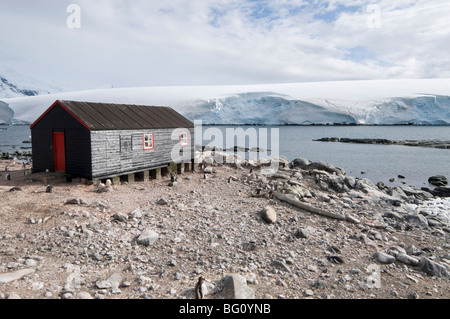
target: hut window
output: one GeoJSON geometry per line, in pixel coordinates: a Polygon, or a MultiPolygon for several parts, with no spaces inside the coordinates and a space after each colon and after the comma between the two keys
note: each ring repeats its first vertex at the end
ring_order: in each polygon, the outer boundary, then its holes
{"type": "Polygon", "coordinates": [[[121,135],[120,138],[120,149],[121,153],[128,153],[132,151],[132,140],[131,136],[125,135],[121,135]]]}
{"type": "Polygon", "coordinates": [[[189,145],[188,137],[188,133],[186,132],[182,132],[184,133],[181,133],[180,139],[180,143],[182,146],[186,146],[189,145]]]}
{"type": "Polygon", "coordinates": [[[144,150],[153,150],[154,148],[154,134],[152,133],[150,134],[144,134],[143,136],[144,146],[144,150]]]}

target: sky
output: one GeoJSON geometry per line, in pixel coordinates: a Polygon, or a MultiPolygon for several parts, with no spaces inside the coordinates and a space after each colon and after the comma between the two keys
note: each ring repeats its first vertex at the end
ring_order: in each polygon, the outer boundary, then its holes
{"type": "Polygon", "coordinates": [[[0,0],[0,74],[14,73],[63,87],[70,90],[116,87],[168,86],[177,85],[236,85],[379,79],[440,78],[450,77],[450,1],[446,0],[261,0],[167,0],[163,1],[145,0],[0,0]]]}

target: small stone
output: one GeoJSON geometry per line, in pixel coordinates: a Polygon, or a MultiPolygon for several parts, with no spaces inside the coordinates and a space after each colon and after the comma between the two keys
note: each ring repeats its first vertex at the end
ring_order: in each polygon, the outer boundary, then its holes
{"type": "Polygon", "coordinates": [[[396,220],[400,220],[401,218],[401,216],[396,212],[387,212],[383,214],[383,217],[388,218],[394,219],[396,220]]]}
{"type": "Polygon", "coordinates": [[[419,262],[416,258],[414,258],[405,254],[399,253],[398,255],[397,253],[396,259],[401,262],[405,264],[412,265],[412,266],[416,266],[420,263],[419,262]]]}
{"type": "Polygon", "coordinates": [[[249,278],[247,278],[247,283],[249,284],[258,285],[259,283],[256,277],[256,274],[252,273],[251,273],[249,278]]]}
{"type": "Polygon", "coordinates": [[[159,234],[151,230],[145,230],[137,239],[137,243],[140,245],[146,246],[150,246],[154,244],[159,238],[159,234]]]}
{"type": "Polygon", "coordinates": [[[31,267],[35,267],[37,264],[35,260],[31,259],[27,259],[25,262],[25,265],[31,267]]]}
{"type": "Polygon", "coordinates": [[[294,236],[298,238],[304,238],[304,239],[308,238],[309,234],[309,233],[308,229],[302,228],[298,228],[294,235],[294,236]]]}
{"type": "Polygon", "coordinates": [[[404,217],[407,222],[413,224],[420,226],[428,226],[428,220],[423,215],[417,214],[419,215],[414,214],[410,214],[404,217]]]}
{"type": "Polygon", "coordinates": [[[428,182],[432,185],[436,186],[441,187],[448,185],[448,178],[444,176],[440,175],[435,175],[437,176],[433,176],[428,179],[428,182]]]}
{"type": "Polygon", "coordinates": [[[171,260],[169,263],[169,266],[174,267],[178,266],[177,265],[177,262],[175,260],[171,260]]]}
{"type": "Polygon", "coordinates": [[[122,281],[122,277],[119,273],[115,273],[108,277],[107,282],[109,282],[112,289],[117,291],[122,281]]]}
{"type": "Polygon", "coordinates": [[[271,263],[272,266],[283,271],[291,272],[291,270],[290,268],[284,261],[280,260],[276,260],[271,263]]]}
{"type": "Polygon", "coordinates": [[[128,220],[128,216],[124,214],[119,212],[114,215],[113,214],[113,219],[116,221],[123,222],[127,222],[128,220]]]}
{"type": "Polygon", "coordinates": [[[313,294],[315,293],[311,290],[306,290],[304,293],[305,296],[308,297],[315,295],[313,294]]]}
{"type": "Polygon", "coordinates": [[[419,299],[419,296],[417,292],[412,291],[408,296],[408,299],[419,299]]]}
{"type": "Polygon", "coordinates": [[[359,269],[356,268],[351,270],[351,274],[356,275],[362,275],[362,271],[359,269]]]}
{"type": "Polygon", "coordinates": [[[77,292],[76,299],[83,299],[87,300],[89,299],[93,299],[93,297],[89,294],[91,293],[85,292],[79,292],[78,294],[77,292]]]}
{"type": "Polygon", "coordinates": [[[318,270],[318,268],[316,266],[312,265],[308,265],[307,268],[307,270],[313,272],[317,272],[318,270]]]}
{"type": "Polygon", "coordinates": [[[312,282],[310,285],[311,287],[321,289],[325,289],[327,287],[327,283],[325,281],[321,280],[319,280],[312,282]]]}
{"type": "Polygon", "coordinates": [[[335,264],[343,264],[344,262],[344,260],[339,256],[327,256],[328,261],[329,261],[335,264]]]}
{"type": "Polygon", "coordinates": [[[77,199],[71,199],[67,200],[64,204],[65,205],[79,205],[80,203],[81,202],[77,199]]]}
{"type": "Polygon", "coordinates": [[[419,249],[418,249],[413,245],[406,247],[406,252],[408,255],[412,255],[417,256],[423,254],[423,252],[419,249]]]}
{"type": "Polygon", "coordinates": [[[130,218],[138,218],[136,219],[142,218],[142,211],[138,208],[129,213],[130,218]]]}
{"type": "Polygon", "coordinates": [[[107,289],[112,287],[111,283],[109,281],[105,280],[100,280],[96,282],[96,287],[99,289],[107,289]]]}
{"type": "Polygon", "coordinates": [[[381,263],[386,264],[390,264],[395,262],[396,258],[393,256],[381,252],[377,252],[373,254],[373,258],[375,259],[381,263]]]}
{"type": "Polygon", "coordinates": [[[164,199],[163,198],[159,199],[156,203],[156,204],[161,205],[168,205],[168,202],[164,199]]]}
{"type": "Polygon", "coordinates": [[[9,295],[8,298],[9,299],[20,299],[22,298],[18,295],[14,293],[13,293],[9,295]]]}
{"type": "Polygon", "coordinates": [[[276,222],[277,218],[277,214],[275,210],[272,207],[268,206],[262,211],[261,212],[261,216],[266,222],[271,224],[276,222]]]}
{"type": "Polygon", "coordinates": [[[62,295],[61,298],[64,299],[73,299],[73,297],[74,297],[72,293],[66,293],[62,295]]]}

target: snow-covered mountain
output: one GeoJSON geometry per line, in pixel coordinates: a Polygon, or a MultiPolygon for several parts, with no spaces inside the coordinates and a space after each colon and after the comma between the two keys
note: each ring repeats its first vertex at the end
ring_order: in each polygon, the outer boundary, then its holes
{"type": "Polygon", "coordinates": [[[28,97],[35,96],[45,94],[50,94],[60,92],[63,90],[55,85],[47,83],[41,82],[26,76],[17,73],[10,70],[2,70],[0,73],[0,98],[5,98],[28,97]]]}
{"type": "Polygon", "coordinates": [[[203,120],[203,124],[260,124],[267,125],[308,124],[405,124],[450,125],[450,79],[415,79],[413,80],[391,80],[324,82],[262,85],[230,86],[155,87],[96,90],[4,99],[0,103],[0,122],[9,123],[32,123],[56,100],[68,100],[149,105],[170,106],[191,120],[203,120]]]}

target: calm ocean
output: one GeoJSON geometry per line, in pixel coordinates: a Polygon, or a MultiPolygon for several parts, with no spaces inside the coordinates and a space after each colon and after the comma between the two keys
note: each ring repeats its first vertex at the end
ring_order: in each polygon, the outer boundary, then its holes
{"type": "MultiPolygon", "coordinates": [[[[450,178],[450,150],[409,147],[407,146],[354,144],[314,142],[313,140],[325,137],[354,138],[382,138],[394,140],[424,140],[433,139],[450,140],[450,126],[273,126],[269,127],[245,126],[203,126],[203,145],[208,145],[221,147],[225,145],[227,128],[229,132],[233,132],[237,129],[242,129],[247,133],[256,132],[258,137],[265,129],[269,136],[267,145],[258,145],[258,141],[247,137],[243,143],[236,140],[238,146],[250,148],[256,146],[265,149],[276,149],[270,146],[272,129],[279,129],[279,138],[274,140],[279,144],[279,154],[285,156],[290,160],[297,158],[306,158],[312,161],[324,161],[345,169],[347,174],[357,177],[370,179],[375,183],[380,181],[389,186],[398,186],[403,182],[410,186],[418,187],[429,186],[427,181],[430,176],[437,175],[444,175],[450,178]],[[219,136],[206,139],[207,134],[221,131],[219,136]],[[398,179],[397,175],[402,175],[407,178],[403,180],[398,179]],[[392,178],[397,178],[395,183],[388,182],[392,178]]],[[[31,140],[29,126],[0,126],[0,152],[13,152],[32,145],[22,142],[31,140]]],[[[258,153],[249,153],[250,157],[257,157],[258,153]]]]}
{"type": "MultiPolygon", "coordinates": [[[[236,127],[220,126],[213,128],[221,130],[223,137],[223,142],[218,139],[212,138],[208,141],[204,141],[203,145],[214,145],[219,147],[223,143],[226,147],[226,130],[232,128],[255,129],[266,128],[268,133],[268,149],[270,149],[270,133],[272,128],[279,129],[279,154],[285,156],[290,160],[297,158],[304,158],[314,161],[324,161],[344,169],[350,175],[361,178],[368,178],[376,183],[380,181],[391,187],[403,185],[413,186],[418,188],[431,186],[427,183],[429,177],[435,175],[443,175],[450,178],[450,150],[411,147],[406,146],[333,143],[315,142],[314,140],[326,137],[353,138],[379,138],[395,140],[450,140],[450,126],[300,126],[260,127],[250,126],[236,127]],[[399,179],[397,175],[403,175],[407,179],[399,179]],[[396,178],[395,183],[388,182],[392,178],[396,178]]],[[[245,144],[238,142],[238,146],[250,148],[254,147],[257,142],[247,138],[245,144]]],[[[204,126],[203,131],[209,130],[210,126],[204,126]]],[[[256,153],[251,153],[249,157],[256,157],[256,153]]],[[[258,145],[264,149],[264,145],[258,145]]]]}

